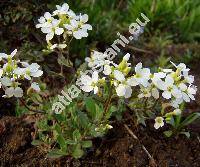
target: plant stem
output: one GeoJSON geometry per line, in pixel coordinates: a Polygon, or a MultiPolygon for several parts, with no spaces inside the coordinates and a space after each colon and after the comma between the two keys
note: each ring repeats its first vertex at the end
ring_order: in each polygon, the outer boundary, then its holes
{"type": "Polygon", "coordinates": [[[136,140],[138,141],[142,148],[149,158],[152,165],[153,166],[155,166],[156,167],[157,165],[154,159],[145,147],[141,142],[139,139],[133,132],[125,123],[124,126],[125,128],[131,136],[136,140]]]}

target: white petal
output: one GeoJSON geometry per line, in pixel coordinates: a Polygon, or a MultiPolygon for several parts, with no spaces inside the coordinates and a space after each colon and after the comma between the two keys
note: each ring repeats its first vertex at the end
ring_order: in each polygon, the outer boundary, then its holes
{"type": "Polygon", "coordinates": [[[17,97],[22,97],[23,95],[23,91],[20,87],[16,87],[14,91],[14,96],[17,97]]]}
{"type": "Polygon", "coordinates": [[[50,32],[52,33],[48,33],[46,36],[46,40],[49,41],[54,37],[54,33],[50,32]]]}
{"type": "Polygon", "coordinates": [[[2,79],[1,77],[1,81],[2,85],[7,86],[11,86],[12,84],[12,83],[11,79],[7,77],[3,77],[2,79]]]}
{"type": "Polygon", "coordinates": [[[53,32],[52,31],[51,27],[43,27],[42,26],[41,31],[46,34],[53,32]]]}
{"type": "Polygon", "coordinates": [[[124,75],[121,71],[115,70],[114,71],[114,75],[115,79],[117,79],[119,81],[124,81],[125,80],[125,76],[124,75]]]}
{"type": "Polygon", "coordinates": [[[12,97],[14,94],[14,88],[12,87],[8,88],[5,90],[6,97],[7,96],[8,97],[12,97]]]}
{"type": "Polygon", "coordinates": [[[88,15],[86,14],[80,16],[80,21],[84,23],[86,23],[88,20],[88,15]]]}
{"type": "Polygon", "coordinates": [[[85,85],[91,85],[92,83],[92,78],[90,76],[86,75],[82,75],[80,79],[82,84],[85,85]]]}
{"type": "Polygon", "coordinates": [[[46,21],[46,20],[43,16],[38,19],[39,23],[45,23],[46,21]]]}
{"type": "Polygon", "coordinates": [[[130,58],[130,54],[128,53],[122,58],[126,61],[128,61],[130,58]]]}
{"type": "Polygon", "coordinates": [[[55,34],[57,35],[61,35],[64,31],[64,29],[62,28],[56,27],[55,30],[55,34]]]}
{"type": "Polygon", "coordinates": [[[155,129],[159,129],[160,128],[160,124],[156,123],[155,122],[154,127],[155,129]]]}
{"type": "Polygon", "coordinates": [[[58,47],[62,49],[66,48],[68,46],[65,44],[59,44],[58,47]]]}
{"type": "Polygon", "coordinates": [[[166,99],[170,99],[171,97],[171,93],[168,91],[164,91],[162,94],[162,96],[166,99]]]}
{"type": "Polygon", "coordinates": [[[38,71],[31,74],[33,77],[38,77],[42,76],[43,72],[42,70],[38,70],[38,71]]]}
{"type": "Polygon", "coordinates": [[[51,14],[48,12],[47,11],[44,15],[44,16],[47,20],[50,19],[51,19],[51,14]]]}
{"type": "Polygon", "coordinates": [[[96,85],[94,88],[94,94],[97,94],[98,92],[98,87],[96,85]]]}
{"type": "Polygon", "coordinates": [[[92,26],[89,24],[85,24],[80,27],[83,29],[88,30],[92,30],[92,26]]]}
{"type": "Polygon", "coordinates": [[[184,91],[188,88],[187,87],[184,83],[180,83],[178,87],[182,90],[180,91],[184,91]]]}
{"type": "Polygon", "coordinates": [[[119,97],[124,96],[126,92],[126,90],[125,85],[121,84],[118,84],[120,85],[116,88],[116,92],[119,97]]]}
{"type": "Polygon", "coordinates": [[[139,63],[135,66],[135,71],[136,73],[140,72],[140,71],[142,68],[142,63],[141,62],[139,63]]]}
{"type": "Polygon", "coordinates": [[[172,86],[174,82],[174,79],[169,75],[167,75],[165,79],[165,83],[169,86],[172,86]]]}
{"type": "Polygon", "coordinates": [[[184,92],[182,93],[182,97],[185,102],[190,102],[190,99],[188,95],[184,92]]]}
{"type": "Polygon", "coordinates": [[[125,97],[126,98],[130,98],[132,94],[132,90],[130,86],[126,86],[125,97]]]}
{"type": "Polygon", "coordinates": [[[17,49],[16,49],[11,53],[11,57],[12,57],[17,53],[17,49]]]}
{"type": "Polygon", "coordinates": [[[137,86],[138,84],[137,80],[133,77],[127,79],[127,84],[130,86],[137,86]]]}
{"type": "Polygon", "coordinates": [[[94,71],[92,75],[92,81],[95,83],[99,82],[98,81],[98,72],[96,71],[94,71]]]}
{"type": "Polygon", "coordinates": [[[87,86],[81,86],[81,89],[86,92],[90,92],[94,89],[93,88],[92,86],[85,85],[87,86]]]}

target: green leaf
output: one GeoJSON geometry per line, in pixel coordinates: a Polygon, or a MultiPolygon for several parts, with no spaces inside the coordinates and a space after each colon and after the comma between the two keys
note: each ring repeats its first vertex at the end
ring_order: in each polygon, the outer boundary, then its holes
{"type": "Polygon", "coordinates": [[[83,148],[88,148],[92,147],[92,141],[88,140],[89,141],[82,141],[81,144],[83,148]]]}
{"type": "Polygon", "coordinates": [[[78,129],[74,131],[73,134],[73,138],[75,141],[79,141],[81,139],[81,135],[78,129]]]}
{"type": "Polygon", "coordinates": [[[117,107],[115,106],[111,106],[106,114],[106,118],[108,119],[113,115],[111,114],[117,111],[117,107]]]}
{"type": "Polygon", "coordinates": [[[60,134],[59,136],[58,134],[57,140],[58,144],[59,144],[62,151],[66,152],[67,148],[67,145],[63,136],[60,134]]]}
{"type": "Polygon", "coordinates": [[[54,129],[56,130],[58,134],[62,133],[62,132],[61,128],[59,124],[56,124],[54,129]]]}
{"type": "Polygon", "coordinates": [[[180,134],[184,134],[187,138],[190,138],[190,133],[188,132],[180,132],[180,134]]]}
{"type": "Polygon", "coordinates": [[[79,144],[77,145],[76,145],[72,153],[72,156],[75,158],[80,158],[84,155],[84,151],[81,149],[81,145],[79,144]]]}
{"type": "Polygon", "coordinates": [[[173,133],[170,129],[169,131],[165,131],[163,132],[166,137],[171,137],[173,133]]]}
{"type": "Polygon", "coordinates": [[[51,151],[47,154],[48,159],[49,158],[59,158],[66,155],[68,154],[60,150],[56,149],[51,151]]]}
{"type": "Polygon", "coordinates": [[[94,119],[98,121],[99,119],[100,121],[103,116],[103,112],[104,110],[103,106],[95,104],[97,105],[95,105],[96,107],[96,111],[94,119]]]}
{"type": "Polygon", "coordinates": [[[43,144],[43,142],[39,140],[33,140],[31,143],[32,145],[37,146],[43,144]]]}
{"type": "Polygon", "coordinates": [[[96,115],[96,108],[95,101],[91,98],[86,98],[85,102],[86,108],[86,109],[89,113],[90,116],[94,119],[96,115]]]}
{"type": "Polygon", "coordinates": [[[186,126],[190,124],[194,121],[200,117],[200,113],[194,113],[190,115],[182,122],[181,123],[179,127],[179,128],[182,127],[186,126]]]}
{"type": "Polygon", "coordinates": [[[73,64],[69,59],[64,57],[65,56],[62,56],[57,59],[57,60],[60,65],[63,65],[67,67],[72,67],[73,65],[73,64]]]}
{"type": "Polygon", "coordinates": [[[65,141],[66,143],[66,144],[70,145],[74,145],[78,143],[73,140],[69,140],[69,139],[65,141]]]}
{"type": "Polygon", "coordinates": [[[78,111],[78,120],[79,124],[82,128],[87,129],[89,124],[89,120],[86,114],[80,111],[79,113],[78,111]]]}

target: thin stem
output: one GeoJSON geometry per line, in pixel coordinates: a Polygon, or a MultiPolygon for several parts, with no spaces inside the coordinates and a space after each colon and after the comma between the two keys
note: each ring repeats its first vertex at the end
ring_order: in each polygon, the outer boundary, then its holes
{"type": "Polygon", "coordinates": [[[105,107],[104,110],[104,115],[107,113],[112,99],[112,87],[111,87],[108,98],[106,101],[105,107]]]}
{"type": "Polygon", "coordinates": [[[157,166],[157,165],[153,157],[152,155],[151,157],[151,155],[145,147],[141,142],[140,140],[133,132],[125,123],[124,126],[125,128],[131,136],[136,140],[138,141],[142,148],[149,158],[151,162],[151,163],[153,166],[157,166]]]}

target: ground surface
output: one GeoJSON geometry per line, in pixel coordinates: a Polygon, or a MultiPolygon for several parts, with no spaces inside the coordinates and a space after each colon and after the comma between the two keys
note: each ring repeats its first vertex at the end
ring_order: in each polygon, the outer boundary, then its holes
{"type": "MultiPolygon", "coordinates": [[[[44,152],[35,147],[31,146],[32,134],[34,130],[33,125],[27,122],[27,118],[19,118],[7,116],[0,119],[0,167],[6,167],[15,166],[30,167],[35,166],[40,167],[55,166],[59,167],[68,166],[80,167],[89,166],[94,167],[99,166],[114,167],[128,167],[133,166],[137,167],[154,166],[149,160],[147,155],[143,150],[140,144],[134,139],[130,135],[124,127],[123,123],[112,124],[114,127],[104,139],[95,139],[93,142],[95,146],[94,150],[89,150],[87,156],[79,160],[74,160],[69,157],[62,158],[57,160],[47,159],[44,152]]],[[[200,141],[197,134],[200,133],[200,128],[196,127],[194,135],[189,139],[183,136],[177,138],[166,139],[158,132],[154,131],[153,127],[147,128],[140,127],[136,130],[131,123],[127,122],[127,124],[138,137],[142,143],[153,157],[158,167],[200,167],[200,141]]]]}

